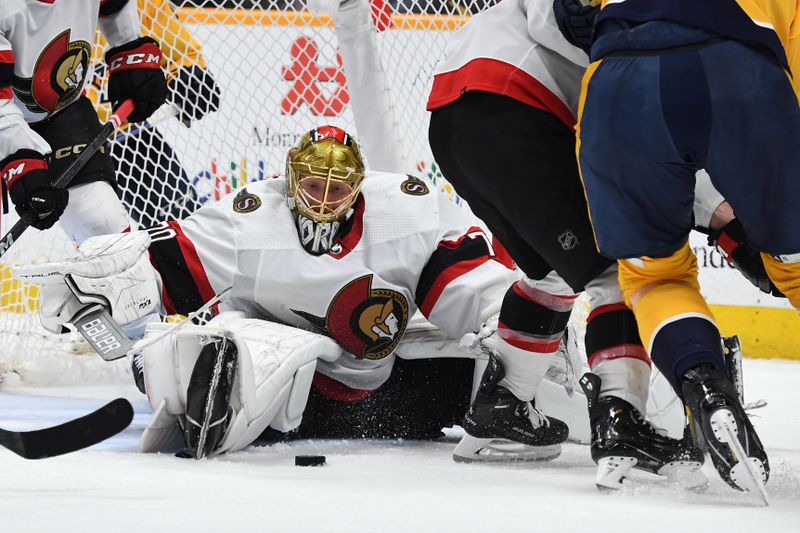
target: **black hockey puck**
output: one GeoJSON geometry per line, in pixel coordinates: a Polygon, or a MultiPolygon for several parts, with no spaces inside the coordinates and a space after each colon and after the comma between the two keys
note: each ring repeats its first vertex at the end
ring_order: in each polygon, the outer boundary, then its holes
{"type": "Polygon", "coordinates": [[[321,455],[299,455],[295,457],[295,466],[322,466],[326,464],[326,457],[321,455]]]}

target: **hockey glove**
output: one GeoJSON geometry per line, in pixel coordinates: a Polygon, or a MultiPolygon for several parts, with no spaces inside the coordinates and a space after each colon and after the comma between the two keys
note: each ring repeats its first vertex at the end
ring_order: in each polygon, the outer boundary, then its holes
{"type": "Polygon", "coordinates": [[[599,6],[583,5],[580,0],[553,0],[553,6],[554,14],[558,27],[562,34],[569,43],[581,49],[589,55],[592,43],[594,22],[599,12],[599,6]]]}
{"type": "Polygon", "coordinates": [[[53,187],[49,172],[48,165],[43,155],[34,150],[22,149],[9,156],[0,163],[0,168],[16,210],[21,217],[31,211],[34,216],[32,226],[40,230],[48,229],[57,221],[63,212],[68,202],[68,194],[66,190],[53,187]]]}
{"type": "Polygon", "coordinates": [[[108,97],[115,112],[124,100],[132,98],[137,105],[128,118],[128,122],[142,122],[164,103],[167,97],[167,86],[165,76],[161,66],[161,51],[156,41],[148,37],[143,37],[120,46],[109,49],[104,56],[109,68],[108,97]]]}
{"type": "Polygon", "coordinates": [[[216,111],[219,107],[220,91],[214,79],[207,70],[197,65],[182,67],[178,70],[177,76],[169,82],[170,100],[179,110],[179,120],[188,126],[195,120],[199,120],[208,113],[216,111]]]}
{"type": "Polygon", "coordinates": [[[735,218],[723,227],[710,233],[708,237],[708,244],[715,247],[731,266],[736,268],[750,282],[763,292],[778,297],[785,297],[781,291],[771,281],[767,274],[760,254],[747,243],[745,232],[738,220],[735,218]]]}

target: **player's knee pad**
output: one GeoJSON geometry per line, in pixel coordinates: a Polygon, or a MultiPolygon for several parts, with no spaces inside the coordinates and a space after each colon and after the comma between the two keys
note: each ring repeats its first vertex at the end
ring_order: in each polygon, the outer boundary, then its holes
{"type": "Polygon", "coordinates": [[[61,225],[69,237],[79,244],[90,237],[120,232],[130,226],[130,220],[124,207],[111,185],[104,181],[97,181],[69,188],[70,199],[64,213],[60,219],[61,225]]]}
{"type": "Polygon", "coordinates": [[[764,253],[761,253],[767,273],[773,282],[789,300],[796,309],[800,310],[800,254],[795,254],[788,256],[781,256],[779,259],[764,253]]]}
{"type": "Polygon", "coordinates": [[[226,400],[229,413],[225,422],[225,431],[210,454],[239,450],[247,446],[269,426],[280,431],[288,431],[299,426],[306,403],[317,360],[333,361],[341,355],[341,348],[329,338],[294,328],[257,319],[248,319],[240,311],[220,314],[206,326],[189,326],[161,337],[170,326],[163,324],[151,324],[142,343],[143,368],[148,399],[155,412],[140,442],[140,451],[160,451],[180,437],[176,422],[185,428],[188,421],[191,381],[196,366],[209,342],[226,339],[236,346],[236,364],[230,393],[226,400]],[[148,338],[159,338],[148,346],[148,338]]]}

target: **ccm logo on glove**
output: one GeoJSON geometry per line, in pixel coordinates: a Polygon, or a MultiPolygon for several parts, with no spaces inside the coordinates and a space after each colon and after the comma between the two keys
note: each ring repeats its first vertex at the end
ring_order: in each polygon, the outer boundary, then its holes
{"type": "Polygon", "coordinates": [[[35,170],[47,170],[47,165],[45,161],[40,159],[25,159],[11,162],[2,170],[2,177],[6,182],[9,187],[18,179],[29,172],[35,170]]]}
{"type": "Polygon", "coordinates": [[[144,45],[155,50],[152,51],[132,53],[118,56],[112,59],[109,65],[109,72],[112,74],[135,68],[143,68],[156,69],[160,68],[161,58],[161,52],[158,46],[154,44],[144,45]]]}

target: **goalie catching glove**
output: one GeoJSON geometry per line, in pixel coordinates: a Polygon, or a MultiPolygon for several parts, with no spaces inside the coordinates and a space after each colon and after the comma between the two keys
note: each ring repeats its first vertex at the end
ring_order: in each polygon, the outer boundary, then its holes
{"type": "Polygon", "coordinates": [[[14,277],[41,285],[40,319],[44,327],[54,333],[62,332],[64,325],[69,324],[91,303],[102,302],[115,321],[126,328],[127,335],[140,336],[144,323],[157,318],[160,308],[160,278],[149,261],[147,251],[151,238],[145,231],[98,236],[86,240],[79,248],[79,255],[64,261],[17,267],[12,270],[14,277]],[[67,275],[82,296],[76,295],[66,284],[67,275]]]}

